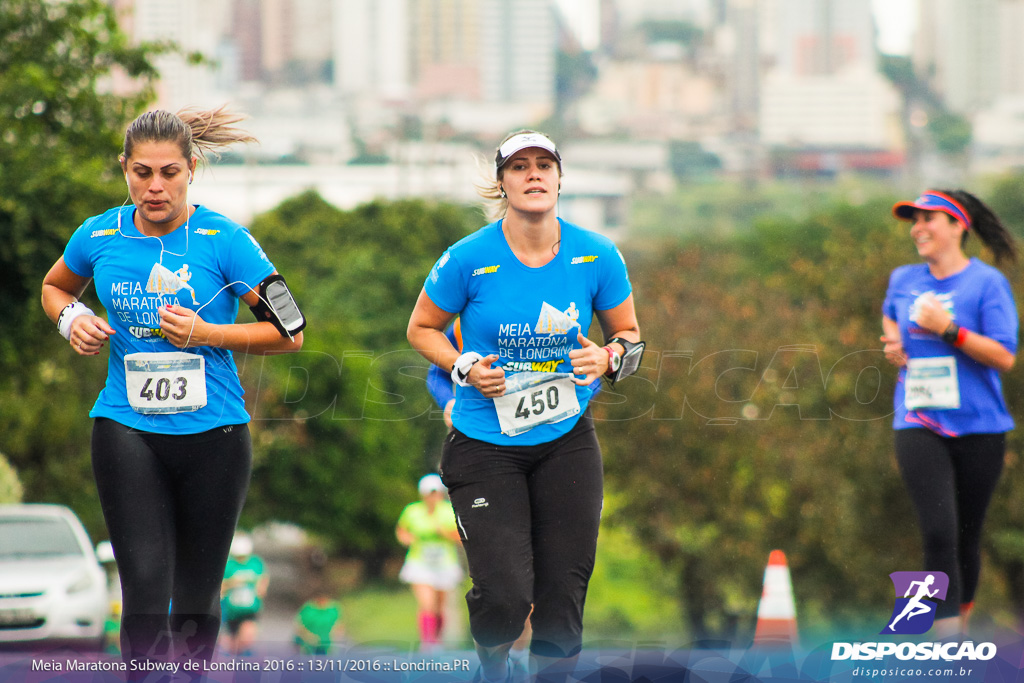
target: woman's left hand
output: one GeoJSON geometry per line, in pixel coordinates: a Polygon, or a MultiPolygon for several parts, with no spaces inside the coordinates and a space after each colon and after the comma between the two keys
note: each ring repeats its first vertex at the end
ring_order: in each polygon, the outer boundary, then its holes
{"type": "Polygon", "coordinates": [[[578,332],[578,341],[583,348],[573,350],[568,353],[575,374],[586,376],[582,378],[573,377],[572,381],[578,385],[585,386],[590,384],[605,373],[608,368],[609,356],[606,349],[598,346],[592,341],[578,332]]]}
{"type": "Polygon", "coordinates": [[[161,321],[160,328],[170,343],[179,348],[208,345],[208,333],[210,325],[191,309],[177,305],[165,305],[159,309],[161,321]]]}

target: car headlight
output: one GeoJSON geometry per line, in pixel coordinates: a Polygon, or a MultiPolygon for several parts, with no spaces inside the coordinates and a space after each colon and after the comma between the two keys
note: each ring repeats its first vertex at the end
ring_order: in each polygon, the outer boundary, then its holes
{"type": "Polygon", "coordinates": [[[73,594],[80,593],[89,589],[94,585],[93,577],[88,572],[84,572],[76,577],[74,581],[67,587],[66,592],[69,594],[73,594]]]}

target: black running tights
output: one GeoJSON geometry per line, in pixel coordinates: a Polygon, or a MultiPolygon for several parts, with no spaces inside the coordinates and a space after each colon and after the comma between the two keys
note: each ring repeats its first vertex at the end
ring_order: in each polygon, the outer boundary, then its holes
{"type": "Polygon", "coordinates": [[[926,429],[896,430],[895,447],[898,466],[916,511],[921,532],[924,551],[924,571],[944,571],[949,577],[948,597],[937,607],[936,618],[958,616],[962,605],[973,601],[979,578],[981,562],[980,543],[983,523],[987,509],[1001,472],[1005,450],[1005,434],[975,434],[952,438],[940,436],[926,429]]]}
{"type": "Polygon", "coordinates": [[[233,425],[191,435],[164,435],[136,430],[101,417],[95,421],[92,439],[92,460],[99,496],[121,580],[123,596],[121,642],[125,660],[172,658],[210,659],[214,653],[220,622],[220,589],[229,548],[247,490],[251,467],[251,444],[247,425],[233,425]]]}

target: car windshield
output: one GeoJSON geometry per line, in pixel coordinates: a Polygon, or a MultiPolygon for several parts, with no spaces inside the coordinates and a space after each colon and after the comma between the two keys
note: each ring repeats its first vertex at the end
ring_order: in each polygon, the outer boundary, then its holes
{"type": "Polygon", "coordinates": [[[42,557],[81,556],[83,551],[72,529],[67,521],[58,518],[0,517],[0,560],[42,557]]]}

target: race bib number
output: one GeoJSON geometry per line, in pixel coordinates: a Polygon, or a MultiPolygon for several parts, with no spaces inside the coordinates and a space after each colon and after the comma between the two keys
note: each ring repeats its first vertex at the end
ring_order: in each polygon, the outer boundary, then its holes
{"type": "Polygon", "coordinates": [[[426,544],[421,548],[423,562],[435,568],[444,565],[447,557],[447,549],[445,546],[436,544],[426,544]]]}
{"type": "Polygon", "coordinates": [[[232,607],[244,609],[251,609],[256,605],[257,597],[255,590],[248,586],[242,586],[237,588],[230,590],[228,596],[228,602],[232,607]]]}
{"type": "Polygon", "coordinates": [[[128,401],[134,411],[144,414],[169,414],[197,411],[206,405],[207,399],[205,376],[205,360],[203,356],[181,352],[165,352],[161,353],[134,353],[125,356],[126,388],[128,401]]]}
{"type": "Polygon", "coordinates": [[[960,395],[958,383],[957,368],[955,356],[929,358],[908,358],[905,379],[905,405],[908,410],[926,409],[939,410],[958,409],[960,405],[960,395]]]}
{"type": "Polygon", "coordinates": [[[502,433],[511,436],[516,436],[540,425],[556,423],[578,414],[580,407],[576,393],[575,386],[571,380],[572,375],[567,373],[551,373],[526,372],[513,374],[506,382],[506,395],[493,399],[502,433]]]}

